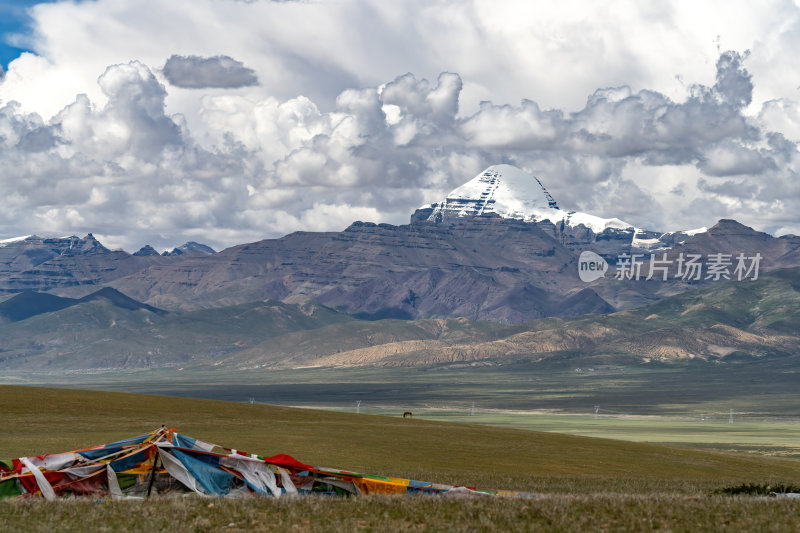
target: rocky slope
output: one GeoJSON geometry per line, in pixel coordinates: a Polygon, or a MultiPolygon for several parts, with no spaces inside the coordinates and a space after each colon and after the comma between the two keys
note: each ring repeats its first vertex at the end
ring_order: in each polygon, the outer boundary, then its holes
{"type": "MultiPolygon", "coordinates": [[[[341,233],[299,233],[231,248],[209,257],[188,258],[178,263],[151,265],[141,271],[113,280],[111,285],[136,298],[161,308],[195,308],[267,298],[288,301],[311,299],[362,318],[410,318],[463,316],[471,319],[516,322],[549,316],[569,317],[587,313],[602,313],[645,305],[658,299],[718,281],[702,275],[699,280],[676,275],[679,255],[699,254],[706,263],[710,254],[723,252],[732,256],[761,254],[760,273],[798,265],[799,238],[778,239],[730,221],[722,221],[708,231],[693,236],[667,253],[670,264],[666,281],[656,267],[650,280],[649,252],[638,255],[640,279],[616,279],[619,256],[638,252],[629,245],[600,241],[588,230],[584,235],[569,233],[549,223],[531,223],[490,214],[446,223],[418,222],[403,226],[355,223],[341,233]],[[578,276],[578,256],[586,248],[614,253],[605,278],[586,284],[578,276]]],[[[735,265],[729,266],[729,276],[734,275],[735,265]]],[[[664,252],[655,253],[662,262],[664,252]]]]}
{"type": "MultiPolygon", "coordinates": [[[[763,359],[788,362],[798,358],[797,346],[800,341],[800,267],[767,274],[755,281],[731,281],[667,298],[647,307],[604,315],[587,315],[570,319],[550,318],[514,325],[458,319],[440,319],[363,321],[313,303],[291,304],[269,301],[167,315],[106,288],[62,309],[45,294],[41,301],[52,309],[0,324],[0,370],[7,373],[175,367],[218,372],[259,369],[308,367],[498,365],[520,362],[566,363],[571,365],[666,363],[691,360],[721,364],[763,359]]],[[[30,293],[14,297],[32,300],[30,293]]]]}
{"type": "Polygon", "coordinates": [[[551,318],[511,327],[497,327],[489,331],[471,331],[469,323],[453,323],[428,336],[405,335],[390,339],[385,336],[376,342],[362,341],[360,345],[330,343],[327,350],[309,349],[317,336],[332,339],[341,338],[330,327],[316,332],[306,332],[303,346],[295,345],[291,348],[279,338],[270,347],[260,346],[228,356],[225,364],[239,368],[303,366],[417,366],[485,363],[496,364],[580,358],[599,364],[638,364],[654,361],[700,360],[719,363],[770,357],[797,358],[797,345],[800,340],[800,268],[779,271],[747,285],[733,281],[668,298],[645,308],[600,316],[593,315],[566,320],[551,318]]]}
{"type": "Polygon", "coordinates": [[[405,319],[465,317],[472,320],[518,323],[549,316],[566,317],[636,308],[682,292],[745,274],[754,275],[800,264],[800,237],[777,238],[725,219],[707,231],[667,233],[647,232],[617,220],[562,210],[536,178],[505,164],[489,168],[436,204],[418,210],[406,226],[355,222],[344,231],[323,233],[296,232],[280,238],[240,245],[218,252],[190,242],[175,255],[157,255],[151,247],[132,254],[106,249],[90,234],[84,238],[44,239],[34,236],[0,243],[0,294],[12,295],[28,289],[77,299],[102,287],[112,287],[143,303],[166,310],[188,310],[235,305],[268,299],[294,303],[312,300],[362,319],[398,318],[405,319]],[[605,276],[587,283],[578,276],[579,259],[584,251],[594,252],[608,264],[605,276]],[[725,254],[726,275],[709,276],[709,264],[716,254],[725,254]],[[692,256],[703,266],[700,275],[687,275],[683,263],[692,256]],[[758,269],[752,270],[755,254],[759,257],[758,269]]]}

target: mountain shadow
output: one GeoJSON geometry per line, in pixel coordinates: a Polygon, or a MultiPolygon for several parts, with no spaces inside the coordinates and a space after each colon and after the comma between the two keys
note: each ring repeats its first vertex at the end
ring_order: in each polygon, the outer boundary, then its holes
{"type": "Polygon", "coordinates": [[[77,304],[80,301],[70,298],[64,298],[49,294],[26,290],[0,303],[0,322],[17,322],[40,314],[57,311],[77,304]]]}
{"type": "Polygon", "coordinates": [[[86,302],[106,300],[116,307],[127,310],[136,310],[143,309],[158,315],[166,315],[167,311],[142,303],[127,296],[113,288],[103,288],[80,299],[66,298],[44,293],[26,290],[0,303],[0,323],[18,322],[41,314],[59,311],[86,302]]]}

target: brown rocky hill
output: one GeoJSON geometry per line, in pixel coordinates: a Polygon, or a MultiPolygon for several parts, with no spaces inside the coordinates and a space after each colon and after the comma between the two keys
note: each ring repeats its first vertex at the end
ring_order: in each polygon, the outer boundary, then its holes
{"type": "Polygon", "coordinates": [[[226,306],[269,299],[295,303],[312,300],[364,319],[392,318],[465,317],[469,319],[516,323],[549,316],[567,317],[639,307],[668,296],[708,285],[715,280],[679,278],[675,269],[679,255],[693,253],[706,259],[713,253],[761,255],[760,272],[800,265],[800,237],[777,238],[725,219],[704,233],[699,233],[670,249],[654,252],[659,259],[667,252],[671,265],[666,282],[658,276],[646,281],[650,252],[635,248],[625,230],[607,230],[598,235],[583,226],[574,227],[502,218],[494,214],[434,223],[414,217],[411,224],[398,226],[357,222],[341,232],[316,233],[298,232],[283,237],[236,246],[215,254],[189,254],[167,257],[155,255],[137,256],[104,248],[90,235],[85,238],[51,239],[31,238],[0,246],[0,291],[10,295],[30,289],[78,299],[104,286],[112,287],[137,300],[166,310],[187,310],[226,306]],[[578,257],[583,250],[596,250],[611,263],[605,277],[586,284],[578,278],[578,257]],[[618,256],[640,253],[642,279],[615,279],[618,256]]]}
{"type": "Polygon", "coordinates": [[[301,339],[295,334],[230,355],[223,364],[236,368],[318,366],[407,366],[497,364],[564,360],[579,358],[594,364],[637,364],[654,361],[667,363],[683,360],[694,360],[718,363],[766,358],[798,358],[797,345],[800,340],[800,267],[767,274],[757,281],[731,281],[667,298],[655,304],[638,309],[605,315],[589,315],[570,319],[550,318],[513,326],[496,326],[490,330],[480,330],[480,323],[449,321],[404,322],[402,326],[391,321],[381,322],[379,328],[357,323],[339,324],[304,333],[301,339]],[[420,334],[411,327],[424,329],[428,334],[420,334]],[[362,329],[362,335],[351,335],[356,328],[362,329]],[[370,331],[381,334],[373,336],[365,335],[370,331]]]}
{"type": "Polygon", "coordinates": [[[78,301],[54,301],[52,296],[22,293],[0,303],[0,311],[20,311],[20,302],[27,303],[27,313],[13,315],[0,322],[0,369],[6,372],[188,367],[209,371],[310,367],[470,365],[494,365],[518,362],[568,364],[633,364],[695,360],[717,363],[759,360],[795,364],[800,336],[800,267],[763,274],[758,280],[730,281],[666,298],[649,306],[608,314],[594,314],[571,318],[547,318],[515,325],[464,319],[360,320],[315,303],[293,304],[269,301],[167,314],[106,287],[78,301]]]}
{"type": "MultiPolygon", "coordinates": [[[[361,318],[389,318],[460,317],[514,323],[550,316],[568,317],[636,307],[714,282],[704,277],[698,280],[674,278],[674,267],[668,280],[616,280],[613,262],[604,278],[588,284],[578,278],[578,258],[581,251],[595,249],[600,238],[589,230],[579,239],[575,232],[546,223],[521,222],[492,215],[443,223],[417,222],[400,226],[356,222],[340,233],[294,233],[280,239],[272,239],[230,248],[212,256],[192,258],[178,263],[152,265],[136,273],[116,279],[111,285],[139,300],[160,307],[196,307],[241,303],[266,298],[292,302],[311,299],[361,318]]],[[[778,239],[731,221],[722,221],[705,233],[697,234],[669,252],[677,256],[677,250],[702,253],[704,258],[713,251],[729,253],[762,253],[761,272],[800,264],[791,253],[800,247],[800,238],[778,239]]],[[[601,242],[607,252],[617,249],[616,255],[637,252],[622,240],[612,248],[607,235],[601,242]]],[[[605,253],[613,261],[616,254],[605,253]]]]}

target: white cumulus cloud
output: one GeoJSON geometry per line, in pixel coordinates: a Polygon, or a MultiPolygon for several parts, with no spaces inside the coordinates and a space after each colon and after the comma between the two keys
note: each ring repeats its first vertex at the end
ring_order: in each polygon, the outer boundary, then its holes
{"type": "Polygon", "coordinates": [[[537,174],[563,207],[622,218],[639,226],[668,230],[704,226],[726,216],[771,232],[800,232],[796,216],[800,201],[797,178],[800,118],[795,85],[773,72],[776,65],[788,73],[800,46],[800,7],[776,0],[756,7],[744,2],[676,3],[660,6],[613,1],[602,5],[573,0],[546,6],[517,2],[418,0],[397,3],[363,0],[324,3],[208,0],[102,1],[38,5],[34,9],[33,54],[25,54],[11,63],[0,83],[0,180],[6,199],[0,215],[0,238],[23,234],[96,232],[111,246],[168,248],[192,239],[217,248],[297,230],[340,230],[356,218],[403,224],[416,206],[436,200],[492,163],[511,163],[537,174]],[[719,52],[720,45],[740,52],[719,52]]]}

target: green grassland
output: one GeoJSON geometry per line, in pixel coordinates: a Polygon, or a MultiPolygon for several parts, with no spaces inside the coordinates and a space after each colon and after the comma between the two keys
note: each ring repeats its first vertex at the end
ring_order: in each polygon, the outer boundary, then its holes
{"type": "Polygon", "coordinates": [[[70,372],[11,375],[0,375],[0,383],[66,387],[150,393],[244,402],[252,398],[258,403],[339,408],[353,407],[355,399],[374,405],[393,405],[400,409],[428,405],[451,405],[470,406],[473,401],[481,409],[524,410],[543,410],[573,414],[594,413],[594,406],[599,404],[604,413],[635,415],[678,415],[699,418],[704,414],[734,411],[756,417],[797,417],[800,413],[800,397],[797,393],[797,359],[771,359],[715,364],[703,362],[610,364],[577,355],[549,362],[509,364],[440,365],[427,367],[355,368],[254,369],[242,371],[221,367],[201,370],[172,368],[148,370],[70,372]]]}
{"type": "MultiPolygon", "coordinates": [[[[800,397],[797,393],[796,370],[792,361],[764,360],[718,365],[696,362],[682,364],[604,365],[595,367],[594,362],[573,358],[547,364],[411,368],[315,368],[291,370],[201,371],[166,369],[120,373],[70,374],[42,379],[41,384],[214,399],[244,403],[249,402],[308,407],[354,413],[360,401],[359,412],[394,416],[411,409],[416,417],[645,442],[666,443],[796,457],[800,448],[800,397]],[[734,413],[734,425],[728,424],[731,409],[734,413]],[[594,419],[596,405],[600,416],[594,419]]],[[[36,376],[30,373],[24,383],[37,383],[36,376]]]]}
{"type": "Polygon", "coordinates": [[[427,530],[438,531],[549,530],[580,531],[717,530],[726,526],[734,530],[787,531],[795,524],[800,502],[785,499],[722,496],[716,490],[747,483],[800,485],[800,460],[768,457],[496,427],[414,419],[172,397],[29,387],[1,386],[0,401],[4,429],[0,436],[0,458],[64,451],[106,442],[152,430],[164,423],[192,436],[243,450],[265,454],[286,453],[313,464],[455,484],[535,492],[541,497],[531,500],[496,499],[376,498],[343,500],[310,498],[293,501],[227,501],[198,499],[140,502],[80,501],[58,502],[2,502],[0,512],[5,530],[114,531],[135,529],[195,531],[285,531],[427,530]]]}
{"type": "MultiPolygon", "coordinates": [[[[601,415],[595,418],[590,415],[562,415],[516,412],[497,412],[490,410],[476,410],[472,415],[468,410],[454,411],[443,409],[422,409],[413,411],[415,417],[424,419],[497,426],[630,441],[671,444],[701,448],[800,458],[800,419],[778,421],[774,419],[761,420],[739,419],[735,414],[733,423],[729,423],[726,415],[711,419],[698,419],[694,420],[677,417],[656,417],[601,415]]],[[[389,414],[381,409],[368,409],[361,412],[389,414]]]]}
{"type": "Polygon", "coordinates": [[[664,481],[680,483],[686,480],[712,482],[721,477],[731,482],[773,478],[779,472],[800,477],[800,461],[710,452],[698,450],[465,424],[369,415],[158,396],[6,386],[0,388],[0,405],[7,430],[0,437],[0,458],[66,451],[146,432],[163,424],[200,439],[262,454],[289,453],[303,462],[386,475],[398,475],[441,482],[528,491],[546,490],[542,478],[573,476],[594,491],[607,491],[606,477],[660,490],[664,481]]]}

